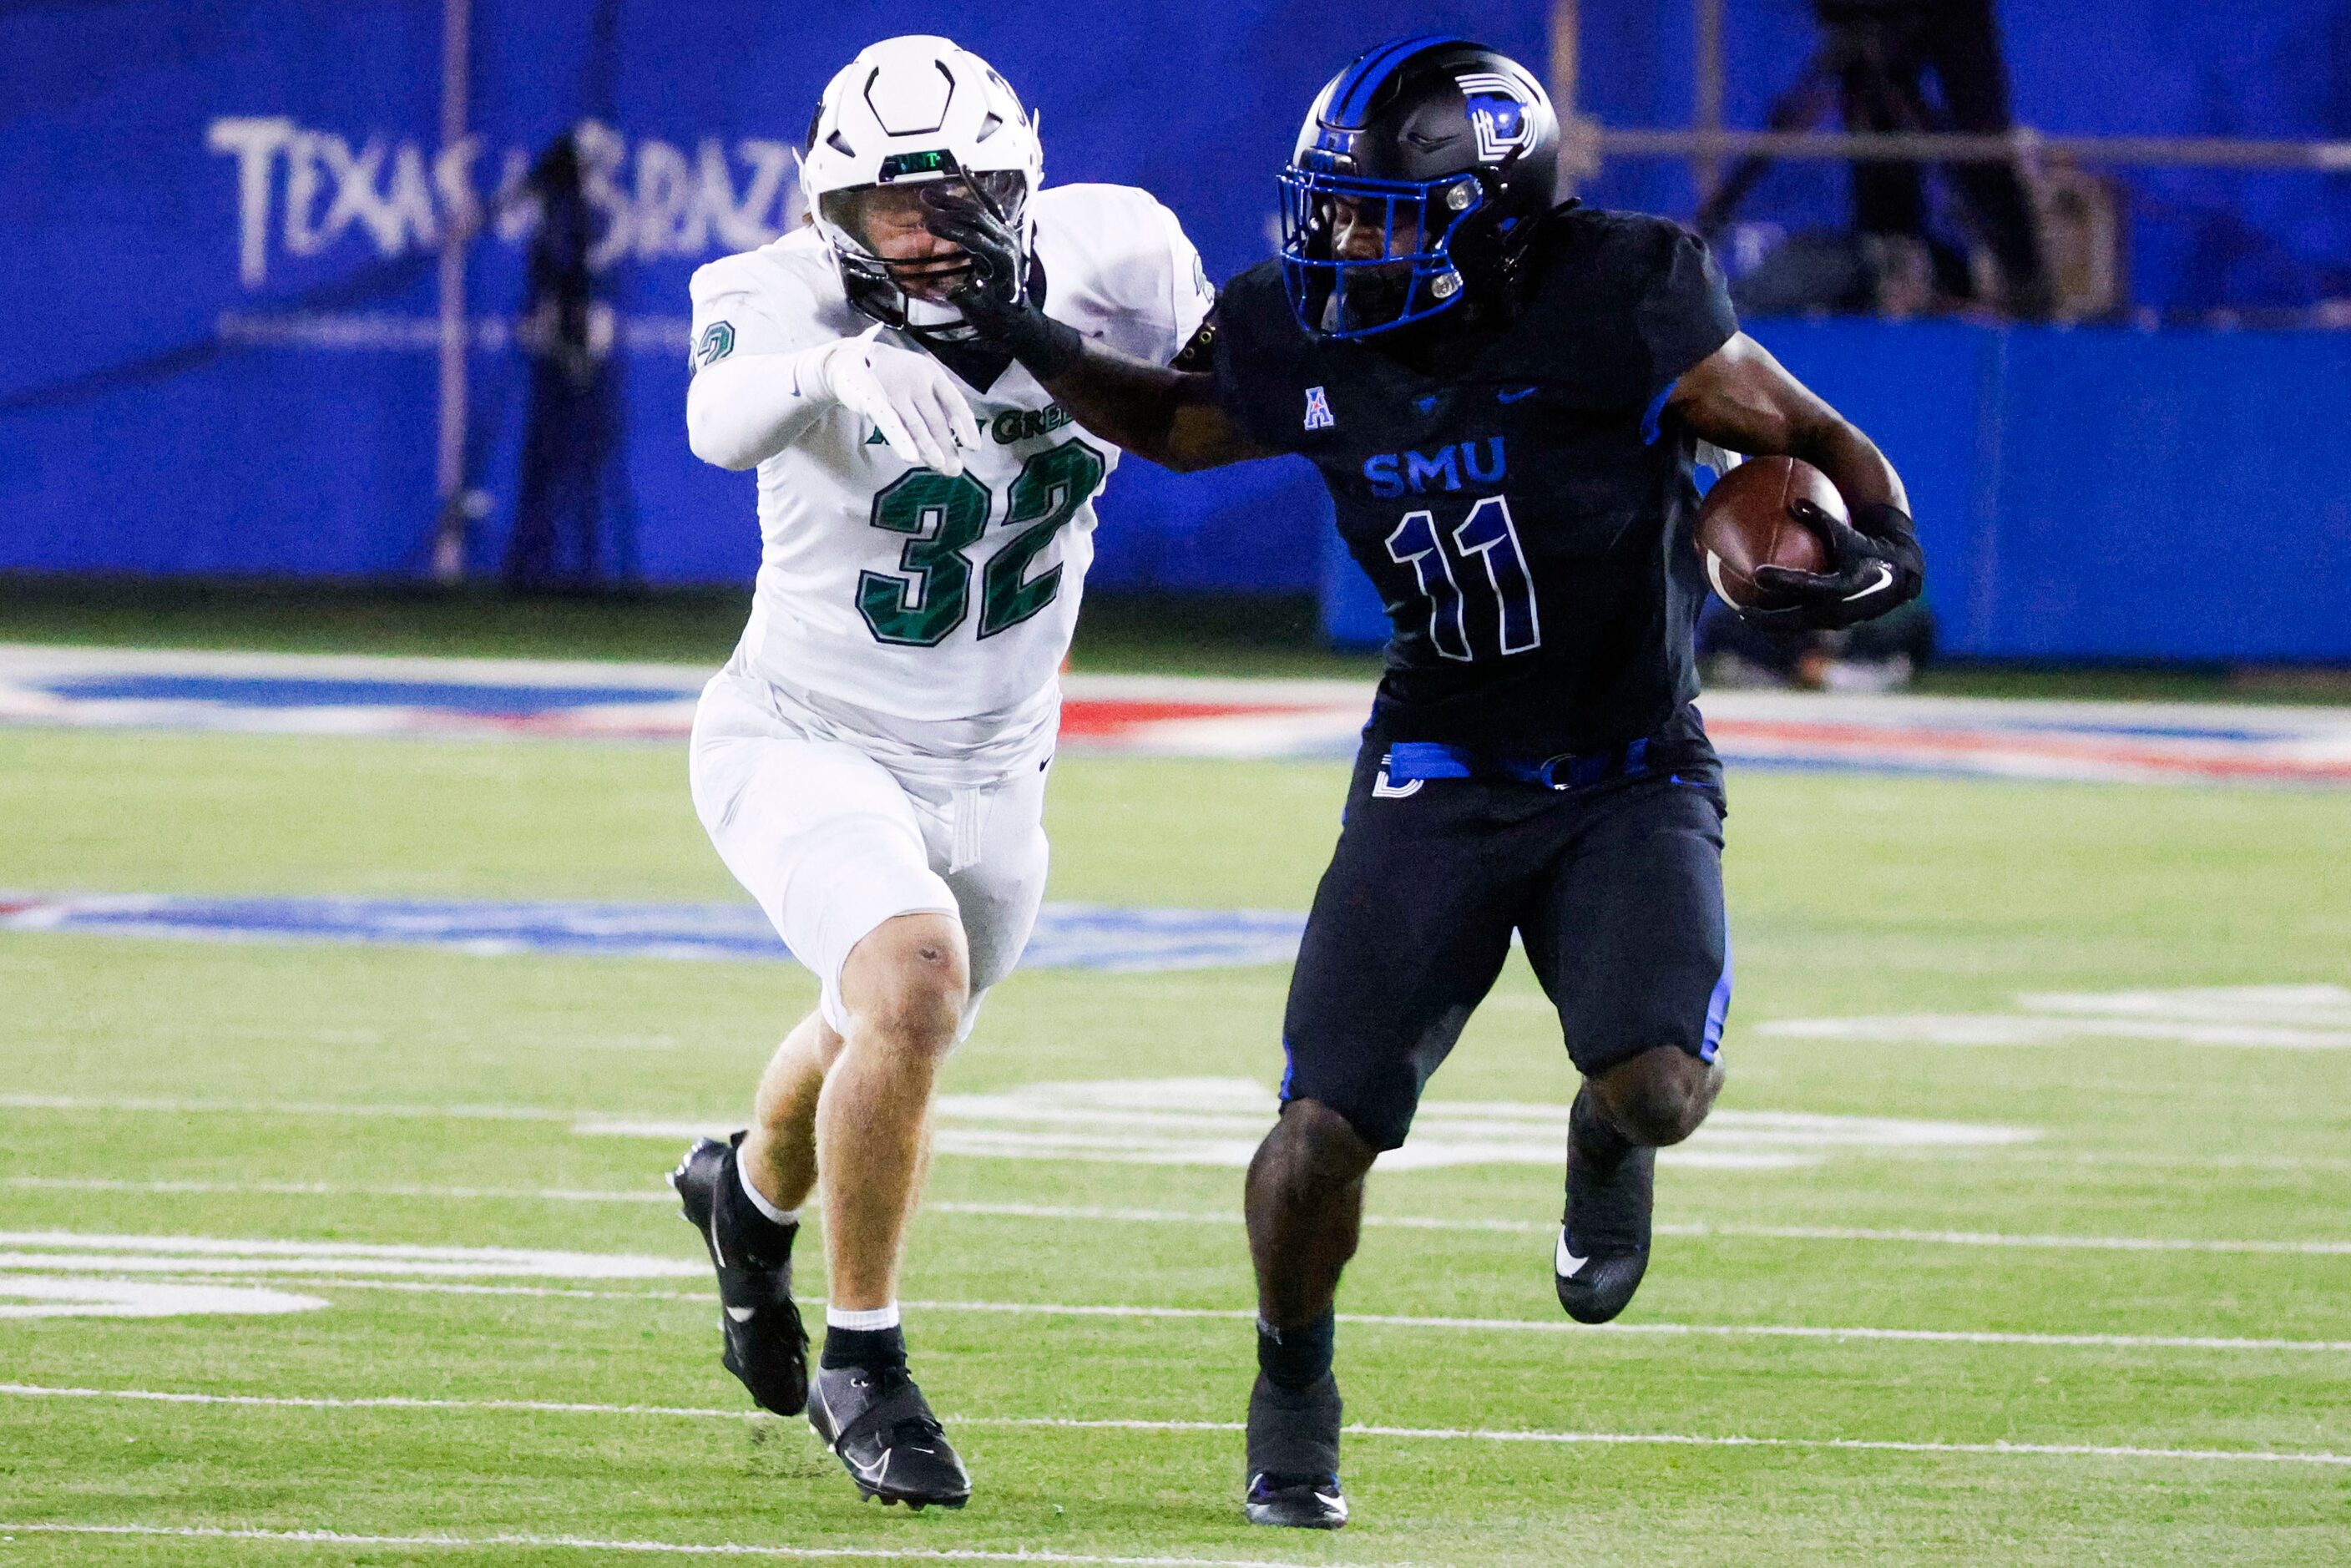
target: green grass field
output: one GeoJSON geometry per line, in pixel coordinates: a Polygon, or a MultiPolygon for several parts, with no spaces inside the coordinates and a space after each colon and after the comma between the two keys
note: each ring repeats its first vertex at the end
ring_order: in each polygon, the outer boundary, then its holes
{"type": "MultiPolygon", "coordinates": [[[[1343,1287],[1343,1312],[1498,1323],[1342,1322],[1338,1369],[1354,1422],[1344,1469],[1358,1522],[1332,1538],[1249,1530],[1237,1508],[1250,1296],[1235,1169],[941,1155],[907,1270],[915,1367],[966,1451],[978,1490],[961,1514],[865,1506],[801,1423],[758,1417],[718,1364],[708,1281],[286,1273],[259,1282],[329,1303],[285,1316],[0,1319],[0,1522],[266,1534],[0,1532],[0,1562],[286,1564],[632,1562],[622,1542],[879,1562],[987,1553],[1323,1563],[2344,1563],[2351,1546],[2351,1054],[2093,1037],[2033,1046],[1899,1046],[1759,1032],[1775,1018],[2009,1009],[2019,993],[2351,981],[2351,802],[2332,794],[2030,785],[1735,773],[1729,867],[1740,973],[1724,1109],[1997,1124],[2041,1134],[2011,1146],[1843,1153],[1792,1169],[1660,1168],[1660,1250],[1625,1331],[1567,1331],[1547,1277],[1558,1170],[1489,1164],[1374,1175],[1378,1224],[1343,1287]],[[1886,1232],[2273,1244],[2249,1249],[1974,1243],[1886,1232]],[[1807,1328],[1928,1331],[1913,1340],[1753,1332],[1807,1328]]],[[[680,1139],[580,1134],[575,1112],[684,1121],[737,1116],[768,1049],[814,994],[800,970],[771,966],[143,941],[0,932],[0,1229],[698,1258],[661,1184],[680,1139]]],[[[685,803],[683,758],[669,748],[80,734],[0,730],[0,889],[707,900],[735,896],[685,803]]],[[[1129,763],[1071,757],[1057,768],[1054,897],[1128,904],[1303,908],[1334,833],[1343,771],[1324,764],[1129,763]]],[[[960,1093],[1050,1081],[1278,1074],[1281,969],[1021,973],[1001,988],[947,1082],[960,1093]]],[[[1432,1099],[1565,1103],[1573,1082],[1533,981],[1517,964],[1431,1089],[1432,1099]]],[[[803,1301],[820,1297],[814,1247],[803,1247],[803,1301]]]]}

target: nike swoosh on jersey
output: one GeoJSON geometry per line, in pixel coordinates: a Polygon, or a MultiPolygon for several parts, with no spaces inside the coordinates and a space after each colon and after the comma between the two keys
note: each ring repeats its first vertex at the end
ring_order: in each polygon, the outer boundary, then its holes
{"type": "Polygon", "coordinates": [[[1562,1226],[1555,1249],[1555,1271],[1561,1278],[1573,1278],[1590,1260],[1573,1255],[1569,1247],[1566,1231],[1562,1226]]]}
{"type": "Polygon", "coordinates": [[[1522,401],[1537,392],[1541,388],[1534,386],[1499,390],[1497,394],[1498,402],[1509,404],[1522,401]]]}

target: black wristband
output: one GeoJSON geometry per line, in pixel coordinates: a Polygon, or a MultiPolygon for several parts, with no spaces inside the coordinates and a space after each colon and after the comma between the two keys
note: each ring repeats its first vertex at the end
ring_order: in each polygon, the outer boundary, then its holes
{"type": "Polygon", "coordinates": [[[1052,380],[1072,367],[1081,356],[1085,340],[1076,329],[1031,307],[1008,313],[998,336],[1003,348],[1041,382],[1052,380]]]}
{"type": "Polygon", "coordinates": [[[1874,538],[1903,541],[1916,545],[1916,533],[1913,519],[1906,511],[1889,502],[1865,502],[1852,508],[1850,520],[1856,530],[1874,538]]]}

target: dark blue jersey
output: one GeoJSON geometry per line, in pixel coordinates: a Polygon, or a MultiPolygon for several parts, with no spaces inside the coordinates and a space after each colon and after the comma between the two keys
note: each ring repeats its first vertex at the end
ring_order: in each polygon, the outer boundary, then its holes
{"type": "Polygon", "coordinates": [[[1691,631],[1707,586],[1688,534],[1698,498],[1692,477],[1693,437],[1659,416],[1673,383],[1738,330],[1723,278],[1702,242],[1668,220],[1568,206],[1551,214],[1537,242],[1527,303],[1507,329],[1460,347],[1454,368],[1424,373],[1368,342],[1318,339],[1299,327],[1274,261],[1235,277],[1217,303],[1214,369],[1218,402],[1258,444],[1306,456],[1322,472],[1346,546],[1380,591],[1393,628],[1378,705],[1392,739],[1439,741],[1514,758],[1597,752],[1661,729],[1697,692],[1691,631]]]}

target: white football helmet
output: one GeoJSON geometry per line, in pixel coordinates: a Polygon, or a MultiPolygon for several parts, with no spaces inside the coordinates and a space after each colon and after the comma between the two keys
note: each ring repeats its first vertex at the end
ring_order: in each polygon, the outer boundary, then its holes
{"type": "Polygon", "coordinates": [[[969,266],[961,250],[931,239],[922,226],[921,187],[957,181],[1020,236],[1024,275],[1033,234],[1027,205],[1041,182],[1042,158],[1035,115],[1025,110],[1006,79],[984,60],[943,37],[914,35],[884,39],[865,48],[826,86],[800,168],[807,211],[835,258],[849,299],[865,315],[918,336],[963,337],[961,313],[940,298],[948,283],[969,266]]]}

